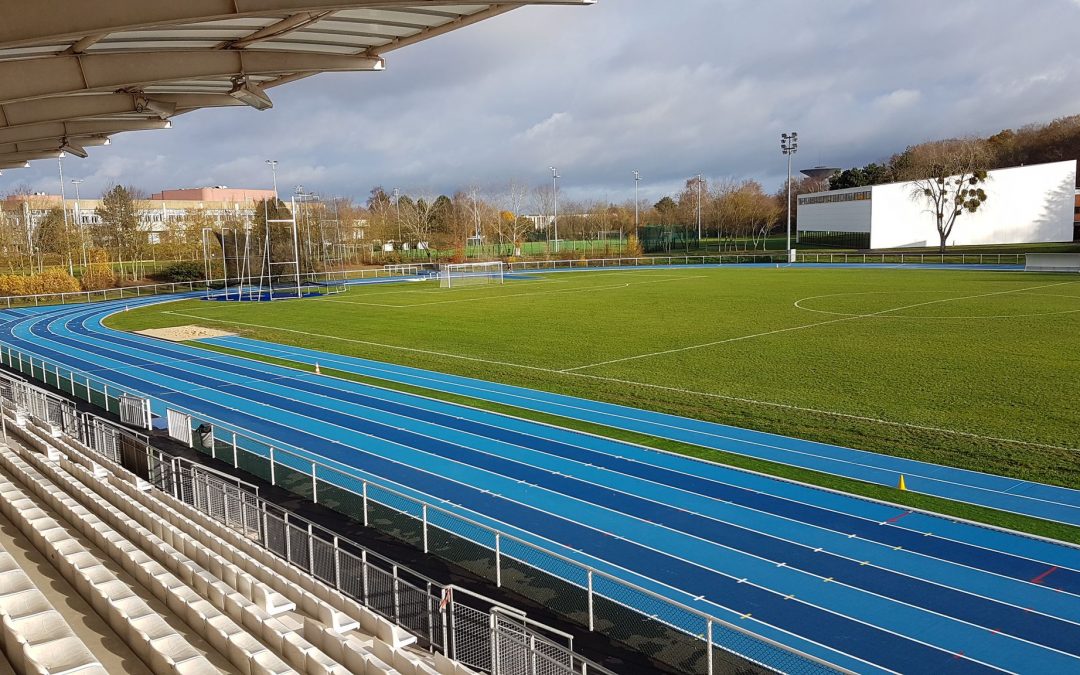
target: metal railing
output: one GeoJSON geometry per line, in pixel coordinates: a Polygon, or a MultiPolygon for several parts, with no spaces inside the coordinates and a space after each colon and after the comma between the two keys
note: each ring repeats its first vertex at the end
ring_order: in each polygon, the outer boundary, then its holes
{"type": "MultiPolygon", "coordinates": [[[[219,278],[179,282],[168,282],[120,287],[89,291],[76,291],[8,296],[0,297],[0,307],[10,308],[14,307],[79,304],[171,294],[201,291],[228,284],[233,285],[240,283],[240,279],[231,277],[227,279],[219,278]]],[[[360,269],[337,271],[328,273],[343,276],[337,278],[348,280],[383,278],[402,276],[401,272],[378,268],[364,268],[360,269]]],[[[325,277],[327,273],[305,273],[300,276],[307,281],[325,277]]]]}
{"type": "Polygon", "coordinates": [[[968,265],[1023,265],[1026,254],[997,254],[953,253],[938,254],[891,252],[871,253],[805,253],[798,251],[795,256],[798,263],[867,264],[945,264],[968,265]]]}
{"type": "Polygon", "coordinates": [[[460,587],[437,582],[363,546],[259,496],[257,486],[185,458],[173,456],[151,445],[148,437],[89,413],[79,413],[71,402],[19,380],[0,374],[0,416],[12,411],[17,424],[26,416],[47,433],[69,437],[116,471],[132,471],[158,488],[232,529],[263,548],[417,636],[421,645],[478,670],[516,675],[615,675],[609,670],[573,652],[573,636],[531,619],[523,612],[460,587]]]}
{"type": "MultiPolygon", "coordinates": [[[[787,252],[748,252],[742,253],[719,253],[712,255],[655,256],[516,261],[507,264],[510,271],[551,270],[580,268],[673,266],[682,265],[769,264],[789,262],[787,252]]],[[[11,307],[99,302],[129,298],[205,290],[226,283],[240,283],[236,278],[159,283],[88,291],[77,291],[0,297],[0,306],[11,307]]],[[[952,253],[941,254],[889,252],[879,253],[822,253],[797,251],[797,263],[816,263],[939,264],[1022,265],[1026,254],[996,254],[952,253]]],[[[364,268],[331,272],[345,280],[372,279],[408,275],[407,268],[435,268],[434,264],[415,263],[410,264],[386,265],[382,268],[364,268]]],[[[302,277],[314,279],[327,273],[304,273],[302,277]]]]}
{"type": "MultiPolygon", "coordinates": [[[[215,429],[209,440],[193,433],[194,446],[199,451],[317,503],[325,504],[352,519],[456,564],[501,587],[542,604],[586,628],[622,641],[691,675],[748,672],[823,673],[846,672],[843,668],[758,634],[749,629],[691,606],[693,596],[648,579],[671,595],[651,590],[555,551],[557,544],[542,545],[523,539],[440,505],[445,502],[365,474],[361,470],[320,460],[301,449],[276,442],[197,411],[162,402],[159,406],[189,415],[194,430],[205,422],[215,429]]],[[[30,357],[0,344],[0,361],[23,373],[112,412],[119,409],[119,390],[85,373],[30,357]]],[[[745,618],[746,623],[772,627],[754,618],[745,618]]]]}
{"type": "Polygon", "coordinates": [[[762,253],[747,252],[742,254],[730,253],[719,253],[711,255],[659,256],[635,257],[619,257],[588,259],[564,259],[517,261],[508,263],[508,267],[511,272],[552,270],[586,269],[610,267],[637,267],[699,265],[757,264],[786,263],[788,258],[786,252],[762,253]]]}

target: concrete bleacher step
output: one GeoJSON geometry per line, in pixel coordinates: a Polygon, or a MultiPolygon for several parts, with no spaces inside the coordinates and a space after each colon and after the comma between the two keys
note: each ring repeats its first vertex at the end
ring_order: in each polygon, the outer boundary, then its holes
{"type": "Polygon", "coordinates": [[[107,672],[83,642],[77,638],[72,629],[20,567],[9,553],[0,548],[0,621],[2,625],[4,654],[8,657],[7,663],[13,660],[19,673],[84,673],[88,675],[103,675],[107,672]]]}
{"type": "Polygon", "coordinates": [[[25,456],[54,486],[45,490],[76,495],[78,502],[70,508],[73,517],[86,519],[97,514],[101,523],[91,527],[106,547],[111,546],[127,570],[233,663],[260,664],[250,672],[281,672],[281,665],[302,672],[357,672],[464,675],[473,671],[438,654],[413,652],[417,637],[255,543],[243,533],[229,527],[167,493],[152,488],[122,468],[71,439],[59,441],[29,422],[24,429],[37,452],[25,456]]]}
{"type": "MultiPolygon", "coordinates": [[[[235,621],[235,627],[218,623],[217,627],[225,632],[224,649],[217,647],[224,642],[204,632],[208,617],[199,614],[203,597],[191,587],[201,569],[192,561],[124,518],[122,514],[102,503],[95,503],[92,494],[82,491],[73,478],[64,476],[57,467],[48,466],[44,459],[30,456],[25,458],[40,465],[36,468],[4,451],[0,451],[0,465],[18,470],[36,484],[42,493],[55,496],[58,510],[81,524],[84,535],[109,554],[111,558],[125,568],[133,567],[140,561],[134,575],[171,610],[224,655],[242,672],[289,672],[291,668],[235,621]],[[109,518],[111,523],[104,522],[76,501],[72,495],[80,496],[109,518]],[[160,551],[165,561],[173,565],[175,574],[144,554],[148,550],[160,551]],[[40,469],[65,485],[67,492],[42,477],[35,469],[40,469]],[[115,526],[124,531],[124,536],[109,526],[115,526]]],[[[99,612],[113,612],[116,607],[98,602],[92,603],[99,612]]],[[[193,662],[185,663],[185,672],[198,672],[193,662]]],[[[261,627],[256,627],[255,636],[261,632],[261,627]]],[[[114,586],[116,593],[123,592],[114,586]]]]}
{"type": "MultiPolygon", "coordinates": [[[[173,629],[79,543],[72,534],[33,502],[23,489],[5,476],[0,476],[0,509],[60,571],[118,634],[122,635],[144,662],[157,672],[214,673],[219,672],[173,629]],[[138,626],[131,621],[138,617],[147,617],[138,626]]],[[[3,616],[5,650],[9,655],[20,649],[37,649],[27,659],[44,666],[26,672],[89,672],[95,665],[101,673],[106,672],[68,628],[65,634],[59,622],[45,622],[46,612],[37,612],[28,623],[8,613],[3,616]]],[[[10,474],[10,450],[0,450],[0,463],[10,474]]]]}

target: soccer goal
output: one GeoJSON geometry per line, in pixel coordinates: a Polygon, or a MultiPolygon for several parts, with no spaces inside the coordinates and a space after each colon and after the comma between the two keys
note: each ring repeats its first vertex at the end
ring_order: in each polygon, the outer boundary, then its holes
{"type": "Polygon", "coordinates": [[[486,262],[482,263],[447,264],[440,270],[440,287],[445,288],[454,288],[477,285],[502,284],[504,280],[504,265],[500,262],[486,262]]]}

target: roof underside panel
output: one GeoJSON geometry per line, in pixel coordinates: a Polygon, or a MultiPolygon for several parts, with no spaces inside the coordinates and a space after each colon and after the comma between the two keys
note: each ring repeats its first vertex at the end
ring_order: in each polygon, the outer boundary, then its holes
{"type": "Polygon", "coordinates": [[[350,2],[311,0],[185,0],[181,2],[147,2],[143,0],[112,0],[108,3],[71,3],[66,0],[14,0],[0,23],[0,139],[16,140],[0,144],[0,168],[15,166],[24,161],[57,156],[65,148],[78,153],[83,146],[102,145],[113,133],[166,127],[171,116],[207,107],[248,105],[261,109],[271,107],[267,89],[324,71],[381,71],[383,54],[487,19],[524,5],[589,5],[596,0],[535,0],[530,2],[458,3],[441,0],[355,0],[350,2]]]}

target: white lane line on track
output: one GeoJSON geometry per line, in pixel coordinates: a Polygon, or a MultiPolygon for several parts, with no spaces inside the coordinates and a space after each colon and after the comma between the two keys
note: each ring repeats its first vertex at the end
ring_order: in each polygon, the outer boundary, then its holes
{"type": "MultiPolygon", "coordinates": [[[[248,378],[243,381],[246,383],[250,382],[269,381],[292,380],[310,382],[310,380],[301,380],[301,378],[294,377],[287,375],[282,375],[282,376],[254,378],[248,378]]],[[[652,483],[652,481],[647,481],[647,480],[628,475],[611,469],[601,469],[604,471],[612,473],[618,475],[622,475],[626,476],[631,479],[641,481],[648,483],[652,483]]],[[[685,492],[696,495],[699,497],[704,497],[708,500],[707,496],[702,495],[695,493],[672,486],[664,486],[670,489],[674,489],[681,492],[685,492]]],[[[947,584],[940,583],[932,581],[926,580],[929,583],[933,583],[949,588],[954,588],[958,591],[968,593],[968,591],[950,586],[947,584]]],[[[349,404],[364,409],[371,409],[366,406],[356,403],[351,403],[349,404]]],[[[1002,576],[995,573],[984,570],[979,570],[980,572],[997,576],[1002,576]]],[[[1004,604],[1011,604],[1006,601],[992,598],[988,598],[991,600],[997,602],[1001,602],[1004,604]]],[[[825,531],[830,531],[823,528],[819,528],[818,526],[810,525],[806,523],[802,524],[809,527],[813,527],[817,529],[821,529],[825,531]]],[[[763,534],[787,541],[791,541],[775,535],[770,535],[766,533],[761,533],[763,534]]],[[[1014,579],[1010,577],[1002,577],[1004,578],[1008,578],[1015,582],[1023,583],[1023,580],[1018,579],[1014,579]]],[[[928,558],[933,559],[933,557],[925,554],[920,554],[916,552],[911,552],[917,555],[921,555],[928,558]]],[[[212,362],[214,361],[223,362],[225,359],[205,359],[212,362]]],[[[861,539],[861,541],[865,541],[874,544],[878,544],[878,542],[874,542],[870,540],[861,539]]],[[[211,365],[210,369],[218,372],[225,373],[225,371],[219,371],[211,365]]],[[[311,394],[309,391],[309,395],[313,395],[317,396],[321,398],[325,398],[325,396],[318,394],[311,394]]],[[[410,406],[406,404],[400,404],[404,407],[409,408],[414,408],[414,406],[410,406]]],[[[547,455],[548,453],[538,450],[533,451],[542,454],[547,455]]],[[[470,432],[465,432],[463,431],[459,433],[470,435],[475,435],[470,432]]],[[[101,331],[90,329],[96,334],[101,334],[101,331]]],[[[700,515],[705,518],[710,518],[712,517],[702,514],[695,514],[700,515]]],[[[169,361],[184,361],[184,359],[178,359],[174,360],[170,359],[169,361]]],[[[258,364],[258,366],[263,367],[269,367],[265,364],[258,364]]],[[[378,420],[371,420],[377,423],[386,424],[378,420]]],[[[971,594],[981,597],[987,597],[976,593],[971,594]]],[[[742,507],[752,511],[758,511],[755,509],[751,509],[748,507],[742,507]]],[[[834,554],[841,557],[850,558],[837,553],[834,554]]],[[[429,423],[437,427],[441,427],[443,425],[438,425],[433,423],[429,423]]],[[[798,545],[802,545],[797,542],[792,541],[791,543],[798,545]]],[[[384,413],[390,415],[398,415],[395,413],[384,413]]],[[[265,375],[269,375],[265,371],[261,371],[265,375]]],[[[461,445],[451,441],[447,441],[457,445],[461,445]]],[[[732,524],[733,526],[738,527],[743,527],[738,525],[732,524]]],[[[1060,619],[1067,622],[1068,622],[1068,619],[1060,619]]],[[[563,460],[573,462],[576,460],[563,460]]],[[[958,565],[962,567],[968,567],[965,565],[958,565]]],[[[349,413],[345,413],[350,416],[354,416],[349,413]]],[[[552,472],[559,476],[558,472],[552,472]]],[[[530,434],[523,434],[529,436],[533,436],[530,434]]],[[[724,484],[719,481],[715,481],[721,484],[724,484]]],[[[175,350],[170,348],[170,352],[175,350]]],[[[360,419],[368,419],[366,418],[360,417],[360,419]]],[[[767,515],[764,511],[762,515],[767,515]]],[[[680,473],[680,472],[673,470],[676,473],[680,473]]],[[[257,364],[257,362],[253,362],[253,364],[257,364]]],[[[257,370],[260,368],[256,367],[255,369],[257,370]]],[[[493,442],[499,443],[499,441],[495,441],[493,442]]],[[[491,454],[486,452],[483,454],[491,454]]],[[[679,509],[685,511],[687,509],[679,509]]],[[[801,522],[799,521],[791,521],[794,522],[801,522]]],[[[746,529],[753,529],[751,528],[743,528],[746,529]]],[[[520,464],[523,462],[516,462],[520,464]]],[[[1043,563],[1048,565],[1050,563],[1043,563]]],[[[232,385],[225,385],[228,386],[234,386],[232,385]]],[[[289,400],[295,400],[294,398],[289,400]]],[[[582,462],[576,462],[580,464],[582,462]]],[[[592,466],[591,464],[586,466],[592,466]]],[[[708,479],[712,482],[712,479],[708,479]]],[[[885,548],[891,548],[890,546],[885,548]]],[[[523,447],[521,446],[515,446],[518,447],[523,447]]],[[[635,460],[629,460],[632,461],[637,461],[635,460]]],[[[749,489],[747,488],[741,488],[744,489],[749,489]]],[[[912,576],[910,575],[904,575],[907,576],[912,576]]],[[[919,578],[917,577],[911,577],[914,578],[919,578]]],[[[1056,618],[1061,618],[1059,617],[1053,617],[1056,618]]]]}
{"type": "MultiPolygon", "coordinates": [[[[753,621],[776,631],[793,637],[803,642],[816,645],[827,650],[885,671],[894,672],[877,664],[847,653],[839,649],[823,644],[756,618],[747,614],[746,617],[753,621]]],[[[796,597],[796,601],[815,608],[826,613],[835,615],[850,621],[864,625],[915,643],[922,644],[932,649],[949,653],[949,650],[922,641],[848,616],[834,610],[818,606],[796,597]]],[[[650,583],[669,589],[679,595],[688,596],[688,592],[606,560],[602,560],[588,554],[584,554],[589,558],[614,569],[620,570],[629,574],[634,578],[638,578],[646,580],[650,583]]],[[[653,548],[645,544],[633,542],[637,545],[715,574],[737,580],[735,577],[661,550],[653,548]]],[[[576,525],[581,525],[600,534],[604,534],[603,531],[575,521],[570,521],[552,512],[514,500],[503,495],[493,495],[499,498],[545,514],[560,520],[566,520],[576,525]]],[[[455,504],[445,499],[434,498],[429,496],[429,498],[461,509],[470,514],[474,514],[484,519],[497,523],[515,531],[522,531],[518,527],[504,523],[492,517],[477,513],[466,507],[455,504]]],[[[294,427],[277,420],[270,420],[274,424],[301,434],[312,435],[299,427],[294,427]]],[[[705,602],[725,612],[733,614],[737,617],[740,613],[706,598],[705,602]]],[[[569,549],[570,547],[538,535],[528,534],[533,537],[549,543],[559,549],[569,549]]],[[[474,490],[472,486],[440,474],[432,474],[440,478],[463,486],[474,490]]],[[[752,582],[746,582],[751,585],[773,595],[784,596],[776,591],[752,582]]],[[[429,471],[399,462],[390,458],[384,458],[391,462],[430,474],[429,471]]],[[[394,481],[379,479],[386,483],[396,485],[410,492],[420,492],[412,488],[398,484],[394,481]]],[[[299,451],[301,455],[312,454],[322,462],[330,459],[317,454],[299,451]]],[[[262,437],[262,434],[254,434],[248,432],[238,425],[225,423],[225,426],[232,426],[238,428],[255,437],[262,437]]],[[[328,460],[356,472],[356,468],[334,460],[328,460]]],[[[65,326],[72,320],[79,317],[66,317],[65,326]]],[[[195,413],[199,418],[213,419],[209,416],[195,413]]],[[[137,370],[147,370],[138,366],[137,370]]],[[[992,668],[991,664],[982,664],[992,668]]],[[[93,354],[88,354],[93,361],[93,354]]],[[[487,491],[482,491],[488,494],[494,494],[487,491]]],[[[969,660],[977,662],[974,658],[969,660]]],[[[64,316],[53,320],[59,320],[64,316]]]]}
{"type": "MultiPolygon", "coordinates": [[[[310,382],[310,379],[304,379],[287,375],[276,376],[272,378],[249,378],[238,384],[245,386],[249,383],[257,382],[263,379],[272,379],[276,381],[285,380],[293,380],[306,382],[310,382]]],[[[710,477],[705,477],[695,476],[708,482],[716,483],[720,485],[724,485],[735,489],[746,490],[752,492],[760,492],[759,490],[730,483],[710,477]]],[[[1009,553],[1008,555],[1040,563],[1048,566],[1054,563],[1038,558],[1034,558],[1029,555],[1022,555],[1013,553],[1009,553]]],[[[544,440],[563,443],[574,447],[578,447],[591,452],[601,452],[603,451],[590,450],[581,446],[575,446],[574,444],[563,441],[553,441],[553,439],[546,439],[541,436],[537,436],[526,432],[519,432],[526,436],[537,438],[544,440]]],[[[797,499],[793,499],[786,497],[778,497],[778,498],[795,503],[803,504],[828,511],[834,511],[833,509],[801,501],[797,499]]],[[[269,364],[261,363],[257,361],[252,361],[253,366],[245,366],[264,373],[267,372],[259,368],[277,368],[269,364]]],[[[415,395],[404,394],[400,392],[393,392],[405,396],[416,396],[422,399],[428,400],[445,405],[454,405],[438,399],[431,399],[426,397],[415,395]]],[[[200,357],[196,360],[203,361],[207,361],[211,364],[215,363],[225,363],[225,357],[215,358],[204,358],[200,357]]],[[[624,476],[636,480],[646,480],[611,469],[602,468],[601,470],[624,476]]],[[[703,494],[664,484],[660,484],[669,488],[679,490],[690,494],[694,494],[708,499],[708,496],[703,494]]],[[[629,458],[620,456],[619,458],[628,461],[644,465],[648,465],[647,464],[635,458],[629,458]]],[[[528,423],[531,421],[525,420],[508,415],[504,415],[500,413],[493,413],[496,415],[528,423]]],[[[878,522],[864,517],[844,512],[846,515],[860,519],[869,522],[878,522]]],[[[205,364],[200,364],[224,375],[229,374],[225,371],[223,371],[213,367],[213,365],[205,364]]],[[[966,541],[962,541],[963,544],[977,548],[984,548],[986,547],[966,541]]],[[[681,471],[666,466],[665,469],[677,474],[689,475],[681,471]]],[[[349,402],[349,404],[365,409],[371,409],[371,408],[362,404],[349,402]]],[[[558,456],[540,450],[536,450],[532,450],[540,454],[556,457],[558,456]]],[[[399,402],[398,404],[406,408],[419,409],[418,407],[399,402]]],[[[169,343],[163,343],[168,347],[170,351],[176,351],[180,347],[174,347],[169,343]]],[[[103,331],[92,328],[87,328],[97,335],[102,335],[103,331]]],[[[937,535],[933,535],[937,538],[959,542],[961,540],[953,540],[946,537],[941,537],[937,535]]],[[[630,445],[648,450],[653,450],[645,446],[641,446],[631,443],[630,445]]],[[[375,385],[370,385],[364,384],[363,387],[370,387],[378,389],[384,389],[375,385]]],[[[181,362],[186,361],[190,362],[195,360],[176,359],[176,361],[181,362]]],[[[583,465],[591,467],[594,465],[581,462],[576,462],[583,465]]],[[[427,423],[437,427],[448,428],[434,423],[427,423]]],[[[927,554],[919,554],[929,558],[933,558],[935,557],[927,554]]],[[[985,570],[981,571],[991,574],[996,574],[996,573],[985,570]]],[[[1069,568],[1069,565],[1057,565],[1060,567],[1069,568]]],[[[383,413],[389,415],[397,415],[397,413],[383,413]]],[[[566,461],[575,462],[576,460],[563,459],[566,461]]],[[[958,564],[951,561],[943,561],[952,564],[958,564]]],[[[902,527],[899,529],[903,529],[911,531],[909,528],[902,527]]],[[[311,394],[316,396],[323,397],[323,395],[317,394],[311,394]]],[[[465,432],[463,431],[459,433],[470,434],[472,432],[465,432]]],[[[197,389],[209,389],[211,388],[200,387],[197,389]]],[[[344,413],[349,416],[356,416],[349,413],[344,413]]],[[[610,441],[613,439],[608,439],[601,437],[604,440],[610,441]]],[[[487,424],[484,422],[475,422],[479,424],[487,424]]],[[[158,363],[158,361],[149,361],[147,362],[158,363]]],[[[518,447],[522,447],[515,444],[509,444],[518,447]]],[[[1025,580],[1019,579],[1015,580],[1022,582],[1025,580]]],[[[379,423],[381,423],[377,420],[370,420],[379,423]]],[[[359,417],[362,419],[369,419],[367,418],[359,417]]],[[[493,441],[497,443],[502,441],[493,441]]],[[[654,481],[645,481],[651,483],[654,481]]],[[[872,541],[863,539],[863,541],[872,541]]],[[[234,385],[225,385],[228,386],[236,386],[234,385]]],[[[938,481],[941,482],[949,482],[947,481],[938,481]]],[[[108,350],[112,352],[116,350],[108,350]]],[[[292,401],[296,399],[288,399],[292,401]]],[[[542,425],[546,427],[550,425],[542,425]]],[[[932,481],[936,479],[928,479],[932,481]]],[[[295,391],[299,390],[293,389],[295,391]]]]}
{"type": "Polygon", "coordinates": [[[599,375],[501,361],[389,344],[261,324],[239,322],[234,320],[219,319],[182,312],[163,310],[162,314],[169,314],[231,325],[265,329],[413,353],[419,353],[453,359],[582,378],[622,385],[640,387],[694,396],[701,396],[714,399],[829,416],[837,418],[949,435],[980,440],[1053,450],[1080,452],[1080,449],[1065,446],[987,435],[935,426],[918,424],[777,402],[683,388],[599,375]]]}
{"type": "Polygon", "coordinates": [[[1058,283],[1035,286],[1027,288],[935,300],[896,307],[865,314],[847,315],[834,319],[758,333],[719,340],[706,343],[619,358],[564,369],[560,372],[572,372],[612,364],[689,351],[778,334],[860,319],[876,317],[899,311],[935,304],[1015,293],[1069,284],[1078,282],[1060,282],[1058,283]]]}
{"type": "MultiPolygon", "coordinates": [[[[632,521],[637,521],[647,525],[671,532],[677,536],[685,537],[691,540],[697,541],[709,546],[731,551],[751,559],[758,560],[775,565],[776,561],[717,542],[708,540],[696,535],[682,531],[668,525],[653,522],[637,516],[620,512],[607,506],[587,501],[583,499],[566,494],[556,490],[525,481],[518,481],[538,490],[559,495],[563,498],[569,500],[573,503],[577,503],[611,513],[615,514],[621,517],[627,518],[632,521]]],[[[494,476],[503,480],[515,480],[502,474],[456,460],[441,457],[437,454],[428,452],[416,447],[401,444],[397,442],[388,440],[365,432],[362,432],[330,422],[313,418],[308,418],[317,423],[346,430],[357,434],[375,439],[383,443],[400,447],[413,452],[418,452],[424,455],[452,463],[473,471],[477,471],[494,476]]],[[[974,624],[962,619],[942,614],[936,611],[910,604],[899,599],[881,595],[878,593],[853,586],[848,583],[836,581],[837,585],[850,589],[854,593],[867,595],[879,598],[886,602],[893,602],[933,616],[937,616],[947,621],[980,629],[988,627],[974,624]]],[[[896,635],[904,639],[925,645],[929,647],[943,651],[948,651],[944,646],[931,644],[904,634],[896,632],[878,625],[872,624],[847,614],[819,605],[805,601],[800,599],[801,602],[817,608],[822,611],[843,617],[848,620],[870,626],[878,630],[896,635]]],[[[653,550],[682,561],[688,564],[717,573],[730,578],[736,578],[731,575],[691,560],[669,554],[641,543],[633,539],[633,543],[648,549],[653,550]]],[[[1003,635],[1022,643],[1030,644],[1039,649],[1044,649],[1062,654],[1072,658],[1077,658],[1076,656],[1049,646],[1033,642],[1024,638],[1018,637],[1009,633],[1003,633],[1003,635]]],[[[567,518],[553,512],[528,504],[519,501],[502,494],[491,493],[501,498],[547,514],[559,519],[568,520],[567,518]]],[[[787,567],[797,574],[809,576],[820,580],[825,578],[814,573],[798,568],[781,564],[782,567],[787,567]]],[[[754,582],[747,582],[756,587],[760,588],[770,593],[786,597],[784,592],[762,586],[754,582]]],[[[711,517],[693,512],[677,507],[672,507],[681,511],[695,515],[704,519],[711,520],[711,517]]],[[[809,548],[799,543],[764,533],[758,533],[781,540],[792,544],[809,548]]],[[[270,404],[258,404],[263,405],[272,410],[283,410],[270,404]]],[[[951,588],[960,592],[968,593],[969,592],[957,588],[946,586],[942,584],[936,584],[947,588],[951,588]]],[[[294,427],[276,422],[282,426],[303,432],[299,427],[294,427]]],[[[115,353],[117,351],[106,347],[97,347],[106,351],[115,353]]],[[[299,403],[306,403],[288,397],[282,396],[282,398],[299,403]]],[[[607,489],[611,489],[616,492],[621,492],[609,486],[603,486],[593,483],[599,487],[604,487],[607,489]]],[[[834,553],[829,554],[850,560],[854,559],[834,553]]],[[[248,381],[253,383],[263,381],[259,378],[253,378],[248,381]]],[[[986,598],[992,601],[1008,605],[1009,603],[1003,601],[986,598]]],[[[442,441],[461,447],[466,447],[449,441],[444,440],[442,441]]],[[[69,324],[72,319],[65,319],[65,326],[69,324]]],[[[147,358],[147,363],[157,363],[151,359],[147,358]]],[[[349,417],[357,417],[349,413],[342,413],[349,417]]],[[[934,584],[935,582],[919,579],[928,583],[934,584]]],[[[389,460],[395,463],[403,464],[395,460],[389,460]]],[[[611,533],[606,533],[610,536],[618,536],[611,533]]],[[[794,599],[795,596],[791,594],[786,594],[794,599]]],[[[1058,619],[1067,623],[1069,620],[1062,619],[1058,619]]],[[[322,395],[314,394],[323,398],[328,398],[322,395]]],[[[445,477],[445,474],[439,473],[437,475],[445,477]]],[[[449,479],[455,482],[460,482],[455,479],[449,479]]],[[[971,593],[979,597],[984,597],[977,594],[971,593]]],[[[309,416],[301,415],[299,416],[307,418],[309,416]]],[[[431,473],[429,470],[423,470],[427,473],[431,473]]],[[[740,527],[740,526],[732,524],[733,527],[740,527]]],[[[203,387],[203,389],[212,389],[207,387],[203,387]]],[[[404,464],[407,466],[414,466],[410,464],[404,464]]],[[[147,370],[140,367],[139,370],[147,370]]],[[[153,371],[145,371],[154,374],[153,371]]],[[[294,410],[290,414],[296,414],[294,410]]],[[[239,385],[227,385],[230,386],[241,386],[239,385]]],[[[55,318],[54,322],[60,320],[55,318]]],[[[524,463],[515,462],[524,465],[524,463]]],[[[586,525],[590,529],[594,529],[586,525]]],[[[596,530],[602,532],[602,530],[596,530]]]]}
{"type": "MultiPolygon", "coordinates": [[[[1016,493],[1009,492],[1009,490],[1031,484],[1029,481],[1021,481],[1019,480],[1007,490],[1003,490],[983,487],[966,483],[925,475],[920,473],[916,473],[917,469],[895,469],[868,464],[848,459],[828,456],[781,446],[773,445],[757,441],[721,435],[705,431],[701,431],[668,425],[658,422],[651,422],[656,425],[685,431],[692,433],[735,442],[740,443],[774,449],[793,454],[816,458],[831,462],[866,468],[898,475],[903,474],[910,477],[918,477],[930,482],[957,486],[977,491],[993,494],[998,494],[1007,493],[1018,499],[1034,502],[1040,502],[1055,505],[1064,506],[1068,508],[1078,508],[1074,505],[1066,502],[1062,502],[1016,493]]],[[[277,351],[286,358],[296,359],[296,354],[291,354],[287,351],[275,350],[268,351],[277,351]]],[[[333,355],[328,355],[331,356],[323,361],[329,367],[338,362],[333,359],[333,355]]],[[[666,453],[668,452],[647,446],[638,446],[653,451],[666,453]]],[[[522,418],[511,415],[504,415],[511,418],[531,422],[533,420],[524,420],[522,418]]],[[[621,417],[612,413],[600,413],[607,416],[616,417],[621,417]]],[[[560,407],[572,407],[565,404],[561,404],[555,403],[560,407]]],[[[786,463],[781,460],[767,460],[782,463],[786,463]]],[[[728,450],[740,454],[745,454],[735,450],[728,450]]],[[[699,460],[711,464],[715,464],[706,460],[699,460]]],[[[517,399],[521,397],[510,394],[517,399]]],[[[859,453],[863,453],[866,451],[853,451],[859,453]]],[[[678,453],[667,453],[676,455],[678,453]]],[[[466,388],[475,389],[471,387],[464,387],[466,388]]],[[[983,475],[993,475],[991,474],[980,474],[983,475]]],[[[1069,488],[1062,488],[1068,491],[1069,488]]],[[[933,469],[933,464],[929,466],[933,469]]],[[[547,426],[556,426],[554,425],[544,425],[547,426]]],[[[502,415],[504,413],[495,413],[502,415]]],[[[614,426],[609,423],[608,426],[614,426]]],[[[380,377],[376,375],[372,377],[380,377]]],[[[701,445],[696,443],[692,444],[701,445]]]]}

